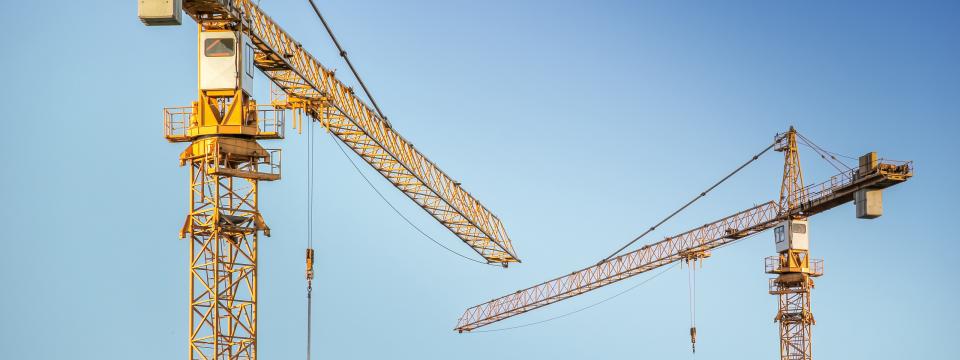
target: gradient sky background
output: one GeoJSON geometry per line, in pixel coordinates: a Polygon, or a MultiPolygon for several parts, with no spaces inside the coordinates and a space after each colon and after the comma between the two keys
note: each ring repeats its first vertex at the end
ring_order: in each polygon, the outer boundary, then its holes
{"type": "MultiPolygon", "coordinates": [[[[854,156],[873,150],[886,158],[915,160],[916,178],[884,193],[885,216],[873,221],[858,220],[850,203],[812,219],[812,255],[827,262],[814,294],[814,352],[818,358],[954,358],[960,289],[956,263],[957,139],[960,115],[960,2],[793,2],[473,1],[335,1],[318,2],[395,127],[502,218],[524,263],[506,270],[470,263],[444,252],[417,233],[372,192],[328,137],[318,140],[317,266],[314,348],[318,359],[473,359],[690,358],[686,270],[677,268],[610,302],[559,320],[510,331],[459,335],[451,331],[464,308],[591,264],[622,245],[751,156],[791,124],[828,150],[854,156]]],[[[183,359],[187,351],[187,242],[176,239],[186,211],[187,172],[176,163],[183,146],[162,140],[162,107],[187,105],[196,98],[195,24],[147,29],[136,19],[136,1],[17,1],[0,14],[6,34],[2,51],[4,123],[0,246],[0,359],[183,359]]],[[[261,186],[262,210],[274,234],[260,245],[259,355],[263,360],[304,358],[305,138],[289,130],[284,149],[284,180],[261,186]]],[[[713,359],[772,359],[778,355],[774,297],[768,294],[762,258],[774,254],[772,234],[766,233],[715,252],[698,275],[698,357],[713,359]]],[[[650,242],[777,197],[782,159],[772,152],[648,238],[650,242]]],[[[262,0],[262,7],[325,64],[348,74],[305,1],[262,0]]],[[[587,306],[649,278],[645,275],[488,327],[494,329],[545,319],[587,306]]],[[[462,253],[470,250],[377,176],[374,183],[425,231],[462,253]]],[[[823,181],[835,171],[804,148],[802,155],[808,182],[823,181]]],[[[257,99],[269,101],[261,75],[257,99]]]]}

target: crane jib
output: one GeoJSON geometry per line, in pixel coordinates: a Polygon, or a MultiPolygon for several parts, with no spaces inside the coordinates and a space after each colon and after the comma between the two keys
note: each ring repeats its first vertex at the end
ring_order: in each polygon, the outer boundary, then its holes
{"type": "Polygon", "coordinates": [[[644,246],[639,249],[583,269],[566,276],[560,277],[468,309],[461,318],[455,330],[460,331],[467,331],[565,299],[587,292],[612,283],[643,273],[682,259],[687,253],[707,251],[769,228],[776,223],[778,215],[778,205],[771,201],[734,214],[716,221],[655,243],[644,246]]]}
{"type": "Polygon", "coordinates": [[[333,72],[324,67],[296,41],[250,0],[184,0],[183,10],[199,23],[220,26],[225,22],[239,23],[240,29],[249,35],[256,49],[255,66],[289,97],[302,101],[305,112],[316,120],[323,122],[334,135],[401,191],[490,263],[506,264],[520,261],[500,220],[449,176],[417,150],[381,117],[354,94],[352,89],[337,79],[333,72]]]}
{"type": "Polygon", "coordinates": [[[647,245],[633,252],[618,256],[581,270],[467,309],[461,317],[455,331],[468,331],[560,301],[656,268],[683,259],[685,254],[710,250],[772,227],[782,218],[792,216],[811,216],[828,210],[853,200],[855,191],[863,189],[882,189],[907,181],[913,174],[913,163],[878,159],[875,165],[842,172],[821,183],[808,186],[797,190],[797,198],[803,200],[794,208],[781,211],[776,203],[769,202],[653,244],[647,245]]]}

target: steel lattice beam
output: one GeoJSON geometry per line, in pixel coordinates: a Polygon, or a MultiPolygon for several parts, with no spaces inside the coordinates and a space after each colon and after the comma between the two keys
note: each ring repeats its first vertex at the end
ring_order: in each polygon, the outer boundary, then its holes
{"type": "Polygon", "coordinates": [[[780,218],[814,215],[853,200],[853,192],[863,188],[882,189],[909,180],[913,172],[912,162],[881,161],[876,167],[869,169],[855,169],[836,175],[826,182],[797,189],[792,196],[802,200],[780,214],[778,203],[770,202],[741,212],[707,225],[653,244],[647,245],[637,250],[584,269],[490,301],[467,309],[461,317],[455,329],[460,332],[468,331],[560,301],[656,268],[684,258],[684,255],[710,250],[772,227],[780,218]]]}
{"type": "Polygon", "coordinates": [[[710,250],[772,227],[777,220],[778,206],[773,202],[768,202],[689,231],[643,247],[634,251],[597,264],[575,272],[467,309],[460,319],[455,330],[462,332],[471,330],[596,289],[603,286],[649,271],[681,259],[686,255],[710,250]]]}
{"type": "Polygon", "coordinates": [[[333,107],[340,116],[332,117],[327,125],[336,136],[401,191],[413,200],[474,250],[488,262],[505,264],[518,261],[510,240],[500,220],[456,182],[418,151],[383,119],[353,93],[352,89],[335,78],[334,72],[325,68],[296,41],[250,0],[187,0],[183,3],[185,12],[201,24],[207,23],[222,27],[224,23],[233,23],[251,37],[257,48],[255,65],[289,96],[310,104],[304,109],[317,120],[324,107],[333,107]]]}

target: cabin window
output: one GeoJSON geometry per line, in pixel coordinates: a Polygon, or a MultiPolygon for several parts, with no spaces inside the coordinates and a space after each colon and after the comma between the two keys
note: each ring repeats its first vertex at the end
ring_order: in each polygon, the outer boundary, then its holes
{"type": "Polygon", "coordinates": [[[235,55],[235,41],[231,38],[213,38],[211,39],[206,39],[204,43],[204,55],[207,57],[230,57],[235,55]]]}
{"type": "Polygon", "coordinates": [[[792,233],[799,234],[804,234],[808,231],[807,230],[806,224],[799,223],[796,223],[792,224],[792,230],[791,228],[792,233]]]}
{"type": "Polygon", "coordinates": [[[774,229],[775,241],[778,244],[783,242],[786,240],[785,231],[785,226],[779,226],[774,229]]]}
{"type": "Polygon", "coordinates": [[[252,45],[247,44],[245,48],[244,57],[244,67],[247,75],[251,77],[253,76],[254,62],[254,50],[252,45]]]}

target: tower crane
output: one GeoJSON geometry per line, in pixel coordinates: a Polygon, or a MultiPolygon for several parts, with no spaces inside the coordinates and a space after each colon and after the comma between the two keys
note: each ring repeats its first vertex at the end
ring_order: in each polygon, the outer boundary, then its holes
{"type": "MultiPolygon", "coordinates": [[[[787,132],[777,135],[769,148],[784,153],[784,166],[779,201],[769,201],[618,256],[612,256],[586,268],[489,301],[467,309],[460,318],[454,330],[463,333],[564,300],[679,261],[694,261],[710,256],[710,251],[773,227],[777,255],[765,258],[765,272],[777,276],[769,280],[768,293],[778,297],[778,311],[774,319],[779,325],[780,353],[783,360],[811,360],[811,328],[814,322],[810,304],[810,292],[814,285],[813,279],[823,275],[823,261],[811,259],[809,253],[808,218],[851,201],[856,203],[857,218],[872,219],[882,215],[882,190],[906,181],[913,176],[913,163],[878,159],[874,151],[859,158],[859,166],[842,172],[821,183],[805,186],[800,165],[796,130],[791,127],[787,132]]],[[[695,343],[696,329],[691,327],[691,341],[695,343]]]]}
{"type": "MultiPolygon", "coordinates": [[[[189,144],[179,157],[181,166],[190,167],[189,210],[179,235],[190,240],[189,359],[257,359],[257,254],[259,234],[270,236],[270,229],[259,210],[259,182],[281,179],[281,150],[264,148],[258,141],[284,139],[285,111],[292,110],[295,128],[302,129],[303,118],[320,123],[339,140],[490,264],[506,265],[520,261],[500,220],[396,131],[384,117],[373,110],[264,12],[252,0],[139,0],[138,16],[147,25],[180,25],[183,12],[198,23],[198,98],[191,106],[164,108],[164,137],[169,141],[189,144]],[[254,72],[258,70],[279,90],[269,105],[259,105],[252,97],[254,72]]],[[[307,248],[307,279],[312,278],[313,248],[307,248]]]]}

